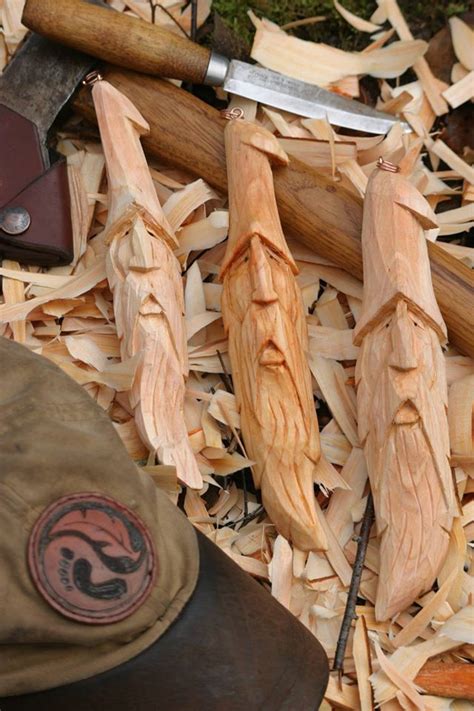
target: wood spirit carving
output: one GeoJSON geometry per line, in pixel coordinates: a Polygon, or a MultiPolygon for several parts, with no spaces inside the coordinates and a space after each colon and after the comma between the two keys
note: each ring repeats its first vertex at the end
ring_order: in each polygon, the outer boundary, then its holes
{"type": "Polygon", "coordinates": [[[377,620],[385,620],[405,609],[421,594],[431,587],[445,559],[455,506],[454,490],[449,462],[449,438],[447,418],[447,389],[444,358],[440,344],[446,340],[446,328],[434,296],[424,230],[436,227],[436,219],[429,205],[413,185],[388,162],[381,161],[369,180],[364,207],[362,240],[364,271],[364,291],[361,317],[355,331],[354,342],[361,345],[356,371],[359,436],[364,448],[375,506],[377,531],[380,541],[380,566],[375,612],[377,620]]]}
{"type": "Polygon", "coordinates": [[[105,156],[109,188],[109,209],[105,233],[109,248],[106,262],[108,280],[113,293],[115,318],[123,359],[142,354],[129,396],[140,436],[151,451],[156,453],[162,463],[176,466],[178,478],[190,487],[201,488],[202,479],[189,443],[183,412],[186,376],[188,371],[185,326],[183,317],[184,303],[180,266],[172,250],[177,246],[176,239],[159,203],[140,141],[140,136],[148,131],[148,124],[127,98],[106,81],[96,81],[92,91],[105,156]]]}
{"type": "Polygon", "coordinates": [[[302,550],[327,548],[326,537],[318,521],[313,485],[316,467],[320,457],[319,433],[312,392],[310,371],[306,359],[308,340],[304,310],[300,290],[295,279],[297,268],[286,244],[276,206],[270,160],[285,165],[289,160],[274,136],[262,128],[242,120],[230,120],[224,132],[229,185],[230,233],[221,274],[223,282],[222,310],[225,328],[228,334],[234,386],[241,414],[241,427],[248,456],[255,462],[253,469],[255,484],[261,489],[264,506],[279,532],[302,550]]]}

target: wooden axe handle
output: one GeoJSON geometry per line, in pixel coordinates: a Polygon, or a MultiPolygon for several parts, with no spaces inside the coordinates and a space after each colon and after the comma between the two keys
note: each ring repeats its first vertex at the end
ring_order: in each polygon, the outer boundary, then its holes
{"type": "Polygon", "coordinates": [[[94,5],[82,0],[28,0],[25,5],[22,20],[26,26],[49,39],[115,64],[151,74],[202,84],[205,78],[210,58],[210,50],[200,46],[185,37],[170,32],[160,27],[122,13],[94,5]]]}
{"type": "MultiPolygon", "coordinates": [[[[225,123],[218,111],[188,93],[165,81],[111,67],[106,70],[106,79],[129,97],[150,124],[150,134],[143,138],[144,147],[151,156],[201,177],[214,187],[225,190],[227,186],[223,134],[225,123]]],[[[350,273],[362,279],[362,256],[360,238],[362,218],[362,200],[325,176],[292,158],[289,166],[274,169],[274,181],[280,216],[286,232],[350,273]]],[[[474,280],[472,270],[431,241],[428,245],[435,293],[448,328],[450,342],[462,352],[474,357],[474,280]]],[[[89,90],[82,90],[74,101],[75,108],[91,120],[96,120],[89,90]]]]}

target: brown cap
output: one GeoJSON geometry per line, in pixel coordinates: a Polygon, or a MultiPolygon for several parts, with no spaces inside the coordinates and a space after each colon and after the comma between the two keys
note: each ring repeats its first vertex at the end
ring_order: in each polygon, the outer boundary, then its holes
{"type": "Polygon", "coordinates": [[[106,413],[59,368],[11,341],[0,338],[0,570],[0,696],[30,693],[90,677],[122,664],[149,647],[165,632],[182,610],[194,591],[199,571],[199,552],[194,530],[180,512],[130,460],[106,413]]]}

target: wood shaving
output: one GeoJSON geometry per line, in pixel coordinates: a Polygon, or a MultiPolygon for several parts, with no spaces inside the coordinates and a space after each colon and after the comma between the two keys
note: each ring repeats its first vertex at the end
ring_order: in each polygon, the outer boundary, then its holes
{"type": "MultiPolygon", "coordinates": [[[[179,244],[175,252],[183,268],[190,377],[186,388],[185,417],[189,440],[204,480],[200,492],[177,482],[174,468],[148,466],[148,448],[141,442],[128,395],[137,369],[137,357],[122,361],[105,265],[104,226],[107,220],[107,189],[101,145],[89,139],[59,135],[58,147],[67,157],[70,173],[76,256],[71,267],[40,269],[4,260],[0,268],[4,289],[0,304],[0,332],[54,361],[79,383],[109,415],[129,454],[177,504],[179,498],[190,521],[251,575],[258,579],[319,638],[332,662],[346,599],[360,523],[368,491],[366,466],[358,438],[353,366],[359,350],[352,344],[352,331],[361,314],[362,282],[290,238],[287,243],[300,272],[298,282],[303,291],[310,340],[308,358],[313,375],[313,390],[319,418],[322,459],[318,475],[321,525],[328,539],[328,551],[303,553],[279,536],[253,490],[243,489],[244,470],[253,468],[240,436],[240,415],[230,388],[232,372],[220,311],[221,286],[218,281],[228,227],[226,194],[213,191],[203,180],[154,162],[149,170],[179,244]]],[[[423,58],[427,43],[414,39],[395,0],[380,0],[371,21],[353,16],[336,0],[336,9],[354,27],[364,32],[377,32],[388,19],[392,29],[384,29],[363,52],[349,52],[291,37],[275,24],[253,17],[257,30],[251,56],[265,66],[317,85],[350,88],[351,95],[358,95],[360,76],[367,74],[380,79],[399,77],[398,83],[381,81],[381,107],[408,121],[415,131],[407,137],[396,124],[387,136],[347,137],[324,120],[307,119],[249,102],[248,117],[277,134],[285,150],[362,196],[378,157],[411,161],[410,179],[430,201],[443,234],[456,234],[471,227],[473,219],[474,171],[469,162],[452,151],[443,140],[430,135],[436,114],[469,101],[472,95],[472,30],[458,18],[451,18],[450,26],[458,64],[452,69],[452,86],[439,85],[423,58]],[[458,205],[445,211],[441,199],[457,197],[458,205]],[[409,66],[415,70],[417,81],[402,75],[409,66]],[[401,41],[385,46],[395,29],[401,41]],[[425,163],[423,151],[430,153],[431,166],[425,163]]],[[[446,352],[451,449],[460,513],[450,541],[448,555],[435,587],[395,618],[383,623],[375,622],[374,607],[379,564],[379,544],[372,531],[359,594],[358,618],[346,652],[342,679],[332,674],[322,708],[371,711],[376,705],[387,711],[409,708],[467,711],[467,703],[424,694],[414,680],[427,661],[434,658],[440,662],[472,662],[474,585],[472,581],[474,528],[474,447],[473,443],[474,361],[449,346],[446,352]]],[[[0,1],[0,72],[26,34],[20,20],[24,0],[0,1]]],[[[113,7],[150,21],[150,4],[144,0],[108,0],[113,7]]],[[[446,251],[473,267],[473,249],[431,234],[446,251]]],[[[163,3],[186,32],[190,29],[190,5],[183,0],[163,3]]],[[[157,7],[155,21],[176,33],[181,29],[157,7]]],[[[211,10],[211,0],[199,1],[199,26],[211,10]]]]}

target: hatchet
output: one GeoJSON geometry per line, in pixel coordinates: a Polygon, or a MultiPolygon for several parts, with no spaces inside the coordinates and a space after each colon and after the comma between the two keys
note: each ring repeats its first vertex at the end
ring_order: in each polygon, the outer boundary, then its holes
{"type": "Polygon", "coordinates": [[[91,58],[55,45],[34,34],[25,43],[12,60],[0,80],[0,258],[8,258],[31,264],[52,265],[67,263],[72,260],[72,232],[66,163],[56,155],[51,155],[47,146],[48,132],[59,112],[93,62],[91,58]]]}
{"type": "Polygon", "coordinates": [[[52,43],[38,35],[31,35],[10,62],[0,80],[0,259],[7,258],[30,264],[49,266],[69,263],[73,257],[73,242],[66,161],[48,148],[48,136],[53,123],[85,74],[91,69],[95,62],[91,57],[52,43]]]}

